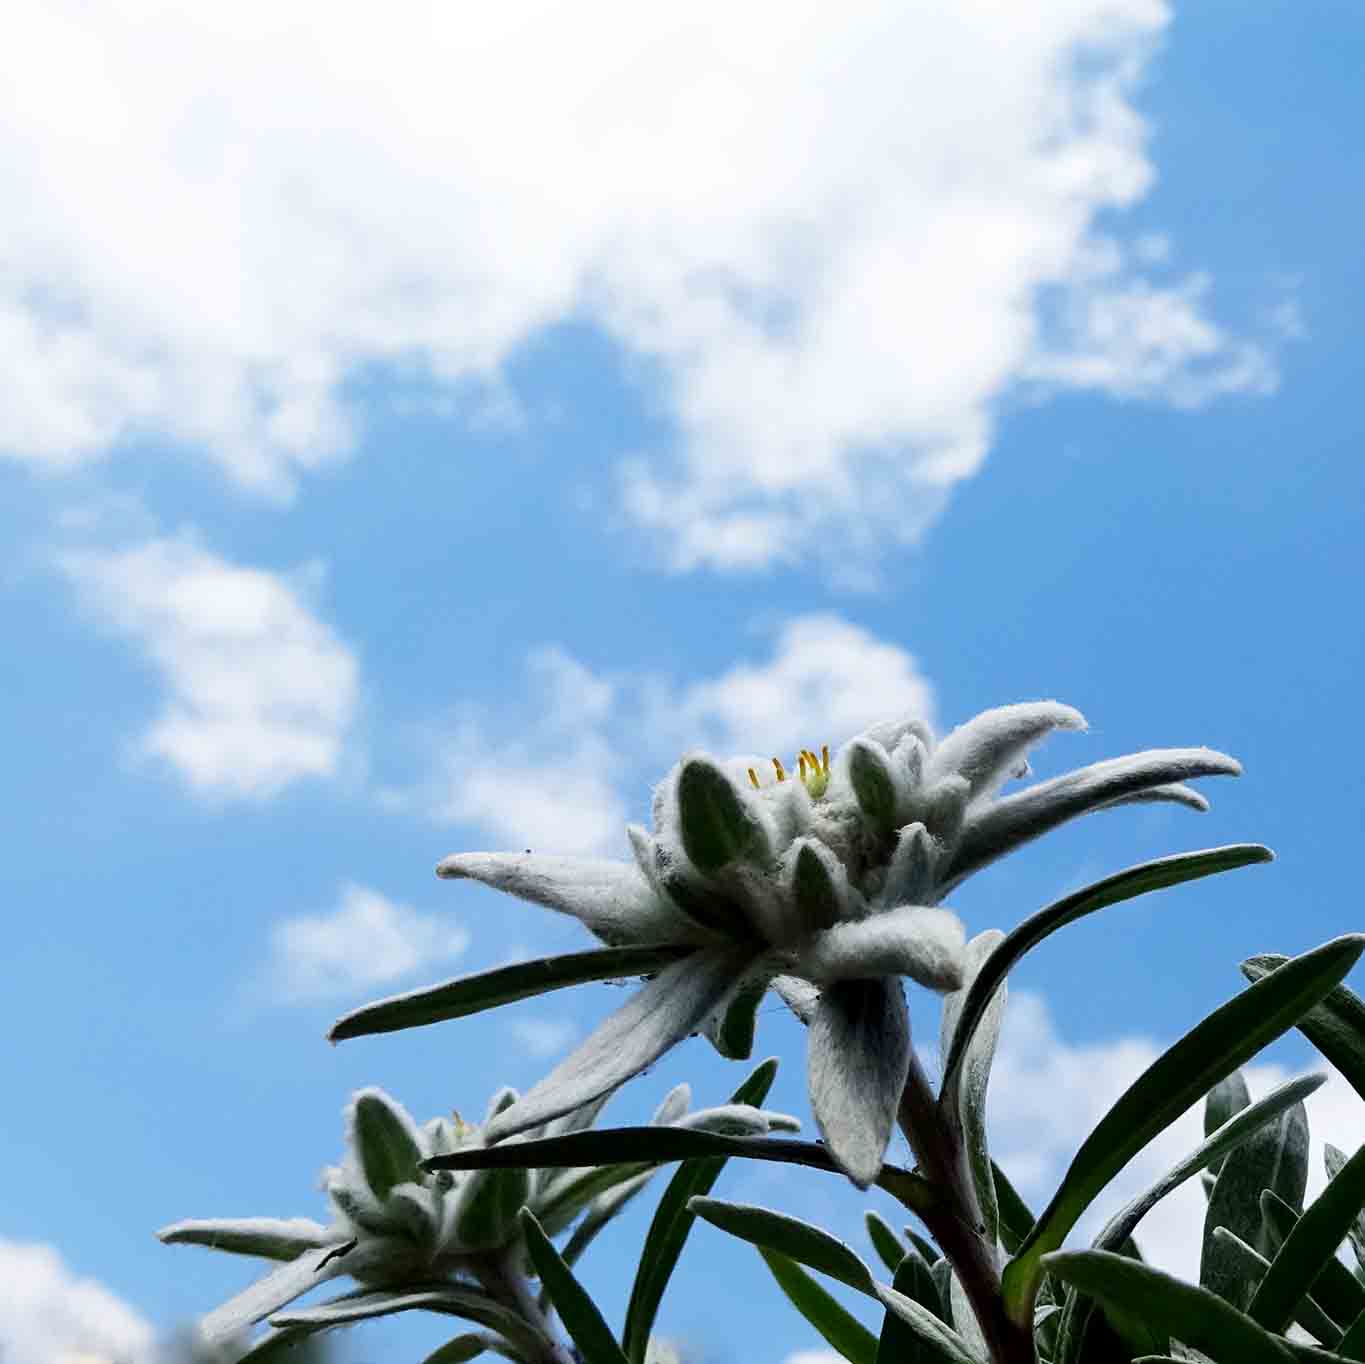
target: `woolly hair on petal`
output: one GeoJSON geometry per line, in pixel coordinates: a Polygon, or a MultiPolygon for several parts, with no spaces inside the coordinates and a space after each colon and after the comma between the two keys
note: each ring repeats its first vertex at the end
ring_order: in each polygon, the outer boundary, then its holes
{"type": "Polygon", "coordinates": [[[841,923],[815,936],[798,958],[798,973],[817,984],[884,976],[907,976],[928,987],[942,991],[958,989],[961,984],[966,940],[962,923],[950,910],[904,905],[855,922],[841,923]]]}
{"type": "Polygon", "coordinates": [[[651,942],[683,942],[700,940],[703,933],[657,894],[635,864],[602,859],[523,854],[475,852],[451,855],[438,864],[437,874],[444,879],[469,879],[519,898],[575,917],[603,942],[612,945],[651,942]]]}
{"type": "Polygon", "coordinates": [[[1086,722],[1080,712],[1053,700],[1002,706],[981,713],[947,735],[931,755],[925,779],[932,782],[953,773],[968,779],[972,798],[991,794],[1016,771],[1029,750],[1056,729],[1085,730],[1086,722]]]}
{"type": "Polygon", "coordinates": [[[813,1114],[824,1141],[837,1162],[855,1184],[867,1188],[881,1168],[910,1066],[910,1025],[902,989],[897,979],[880,979],[840,981],[822,992],[810,1024],[808,1040],[808,1081],[813,1114]]]}
{"type": "Polygon", "coordinates": [[[733,982],[748,967],[752,952],[730,948],[699,951],[664,968],[594,1031],[587,1040],[512,1107],[497,1116],[485,1130],[485,1138],[490,1144],[552,1119],[613,1090],[653,1063],[657,1058],[695,1030],[733,982]]]}

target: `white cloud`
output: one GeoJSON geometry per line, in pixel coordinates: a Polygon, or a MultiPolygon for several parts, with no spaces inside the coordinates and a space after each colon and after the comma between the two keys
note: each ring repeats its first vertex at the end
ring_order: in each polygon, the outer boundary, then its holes
{"type": "Polygon", "coordinates": [[[788,1355],[783,1364],[844,1364],[843,1357],[835,1352],[828,1350],[804,1350],[788,1355]]]}
{"type": "Polygon", "coordinates": [[[469,943],[469,933],[446,914],[424,915],[363,886],[344,884],[338,906],[326,914],[296,916],[273,925],[270,935],[271,954],[265,977],[265,990],[274,1001],[291,1003],[346,995],[364,988],[390,985],[422,968],[450,962],[461,956],[469,943]]]}
{"type": "Polygon", "coordinates": [[[578,1033],[577,1025],[566,1019],[532,1017],[513,1020],[510,1031],[518,1043],[532,1056],[538,1058],[547,1058],[563,1051],[578,1033]]]}
{"type": "Polygon", "coordinates": [[[569,7],[536,0],[451,9],[395,0],[378,27],[365,9],[312,3],[173,7],[55,0],[28,8],[0,54],[0,190],[6,203],[7,268],[0,284],[0,450],[55,468],[96,457],[145,432],[209,452],[242,485],[277,495],[354,441],[342,387],[363,365],[385,362],[455,393],[500,388],[502,362],[539,329],[572,316],[601,325],[633,355],[657,361],[662,401],[682,435],[676,463],[636,465],[624,480],[627,506],[662,534],[676,564],[752,565],[915,534],[988,451],[994,402],[1023,380],[1190,401],[1269,382],[1266,357],[1206,319],[1199,280],[1152,286],[1150,234],[1127,254],[1096,226],[1141,199],[1155,178],[1134,93],[1171,16],[1166,0],[1052,0],[1024,7],[855,0],[843,5],[703,2],[684,11],[605,0],[569,7]]]}
{"type": "MultiPolygon", "coordinates": [[[[86,603],[112,630],[134,640],[160,674],[168,694],[161,714],[140,742],[140,752],[168,762],[197,793],[230,798],[265,798],[301,778],[335,776],[357,697],[357,663],[351,651],[309,608],[305,600],[310,584],[228,562],[203,548],[191,534],[151,540],[126,550],[70,553],[61,562],[86,603]]],[[[320,570],[314,565],[301,576],[316,579],[320,570]]]]}
{"type": "Polygon", "coordinates": [[[7,1364],[71,1364],[75,1361],[129,1360],[145,1358],[152,1347],[153,1329],[135,1310],[94,1279],[81,1277],[66,1265],[57,1250],[48,1245],[0,1240],[0,1280],[6,1287],[0,1298],[0,1350],[7,1364]]]}
{"type": "Polygon", "coordinates": [[[690,683],[640,671],[601,676],[557,648],[540,649],[529,659],[530,687],[515,713],[537,717],[530,725],[500,730],[495,715],[465,715],[452,736],[438,743],[437,770],[420,793],[388,793],[389,801],[429,809],[438,820],[472,824],[501,844],[569,854],[622,853],[626,822],[648,820],[644,795],[686,748],[704,747],[723,755],[754,753],[792,756],[799,747],[841,742],[869,723],[910,710],[929,719],[933,710],[932,689],[909,652],[834,614],[814,613],[787,619],[775,632],[769,656],[690,683]]]}
{"type": "MultiPolygon", "coordinates": [[[[1073,1045],[1057,1035],[1045,1002],[1037,994],[1021,991],[1012,994],[991,1081],[987,1110],[994,1153],[1002,1166],[1039,1208],[1050,1195],[1085,1137],[1120,1095],[1166,1046],[1144,1036],[1073,1045]]],[[[1197,1282],[1205,1199],[1196,1176],[1157,1205],[1140,1224],[1135,1236],[1148,1259],[1166,1269],[1197,1282]]],[[[1203,1140],[1202,1105],[1197,1105],[1149,1144],[1103,1193],[1079,1225],[1071,1241],[1088,1240],[1119,1207],[1147,1187],[1203,1140]]],[[[1315,1197],[1325,1183],[1321,1152],[1324,1140],[1351,1150],[1357,1143],[1353,1135],[1365,1128],[1365,1105],[1338,1073],[1324,1063],[1309,1068],[1328,1072],[1328,1082],[1306,1101],[1311,1135],[1308,1198],[1315,1197]]],[[[1275,1064],[1255,1063],[1244,1069],[1254,1099],[1289,1079],[1291,1073],[1275,1064]]]]}

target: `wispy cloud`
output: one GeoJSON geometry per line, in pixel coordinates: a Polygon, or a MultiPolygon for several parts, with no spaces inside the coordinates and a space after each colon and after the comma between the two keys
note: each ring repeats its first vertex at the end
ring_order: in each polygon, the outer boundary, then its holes
{"type": "Polygon", "coordinates": [[[500,391],[505,360],[540,329],[571,316],[592,321],[661,376],[659,397],[679,433],[676,459],[646,454],[623,475],[625,505],[656,534],[675,565],[755,566],[836,548],[841,560],[920,533],[953,484],[975,472],[991,446],[995,405],[1014,386],[1042,382],[1193,404],[1231,389],[1264,390],[1274,371],[1264,351],[1211,320],[1203,277],[1175,275],[1173,248],[1153,260],[1150,233],[1128,250],[1109,232],[1155,180],[1136,92],[1171,18],[1165,0],[1047,0],[1017,9],[982,0],[937,7],[870,0],[735,7],[705,0],[682,21],[666,9],[601,0],[568,8],[534,0],[443,13],[415,0],[395,0],[378,31],[362,11],[304,2],[282,23],[268,5],[165,8],[149,19],[136,6],[52,0],[7,35],[0,76],[14,97],[0,142],[8,266],[0,294],[0,452],[56,468],[103,456],[136,433],[205,451],[240,485],[277,497],[356,439],[344,385],[363,366],[393,362],[453,393],[500,391]]]}
{"type": "Polygon", "coordinates": [[[223,798],[267,798],[299,779],[335,776],[357,699],[358,667],[354,653],[311,610],[306,599],[322,570],[311,564],[290,581],[274,573],[233,563],[205,549],[191,533],[147,540],[128,549],[70,552],[60,562],[86,605],[107,628],[134,641],[159,674],[166,694],[162,712],[138,744],[138,752],[165,761],[197,793],[223,798]]]}
{"type": "Polygon", "coordinates": [[[393,985],[422,968],[453,962],[463,954],[469,944],[469,932],[448,914],[425,914],[392,901],[374,890],[350,884],[342,886],[338,905],[327,913],[292,917],[275,924],[270,931],[270,958],[259,984],[259,994],[272,1002],[291,1003],[343,997],[364,989],[393,985]]]}
{"type": "Polygon", "coordinates": [[[0,1240],[0,1278],[6,1289],[0,1296],[0,1339],[6,1364],[65,1364],[147,1358],[153,1343],[153,1328],[138,1312],[94,1279],[79,1275],[65,1263],[60,1253],[51,1245],[0,1240]]]}
{"type": "Polygon", "coordinates": [[[707,747],[721,754],[754,753],[791,756],[799,747],[841,741],[871,722],[906,711],[932,718],[933,690],[910,652],[834,614],[815,613],[789,618],[776,629],[765,656],[738,664],[720,675],[688,682],[638,670],[599,674],[558,648],[538,649],[528,661],[527,686],[513,712],[536,719],[512,726],[491,713],[467,714],[436,747],[439,757],[426,783],[418,791],[386,794],[390,802],[428,810],[442,821],[471,825],[492,841],[569,854],[623,853],[626,822],[648,820],[643,794],[687,748],[707,747]]]}
{"type": "Polygon", "coordinates": [[[564,1050],[577,1035],[579,1027],[570,1020],[554,1018],[531,1017],[516,1019],[510,1024],[512,1034],[519,1044],[533,1057],[546,1058],[553,1056],[564,1050]]]}

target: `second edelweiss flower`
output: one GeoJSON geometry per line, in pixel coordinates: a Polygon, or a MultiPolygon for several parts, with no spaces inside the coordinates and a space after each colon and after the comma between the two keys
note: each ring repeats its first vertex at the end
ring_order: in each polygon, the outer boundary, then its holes
{"type": "Polygon", "coordinates": [[[579,918],[606,948],[492,971],[368,1006],[337,1023],[333,1040],[453,1017],[570,984],[646,973],[645,985],[544,1080],[487,1125],[490,1142],[525,1131],[615,1088],[693,1032],[702,1031],[728,1057],[750,1054],[757,1006],[769,987],[814,998],[809,1037],[809,1080],[813,1113],[832,1154],[858,1184],[871,1182],[882,1162],[910,1063],[910,1036],[901,976],[939,991],[956,990],[963,978],[965,936],[960,920],[938,903],[970,873],[1079,813],[1137,800],[1172,800],[1203,810],[1204,799],[1180,783],[1192,777],[1239,772],[1234,760],[1203,748],[1156,750],[1094,765],[998,798],[1003,782],[1027,773],[1026,751],[1054,729],[1084,729],[1080,713],[1053,701],[986,711],[936,744],[927,727],[914,718],[873,726],[836,754],[801,752],[794,773],[747,758],[720,762],[700,752],[685,756],[655,793],[653,832],[631,827],[635,863],[526,854],[470,853],[449,857],[437,869],[443,877],[471,879],[579,918]]]}

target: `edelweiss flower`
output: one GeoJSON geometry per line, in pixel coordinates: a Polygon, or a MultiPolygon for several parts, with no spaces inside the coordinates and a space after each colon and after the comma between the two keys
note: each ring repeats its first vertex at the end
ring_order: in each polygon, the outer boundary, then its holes
{"type": "MultiPolygon", "coordinates": [[[[346,1112],[347,1152],[341,1164],[323,1171],[323,1186],[334,1211],[330,1226],[306,1219],[220,1219],[181,1221],[159,1232],[162,1242],[193,1244],[283,1262],[280,1269],[204,1319],[200,1329],[210,1344],[270,1315],[281,1328],[316,1328],[392,1313],[400,1301],[469,1318],[500,1331],[535,1330],[534,1323],[508,1323],[506,1309],[481,1288],[481,1268],[522,1251],[518,1211],[528,1206],[549,1236],[565,1230],[586,1211],[578,1251],[656,1171],[653,1164],[533,1170],[424,1171],[423,1160],[486,1143],[487,1124],[518,1100],[514,1089],[495,1094],[482,1126],[439,1117],[419,1127],[402,1106],[376,1087],[356,1092],[346,1112]],[[363,1284],[363,1290],[311,1310],[276,1316],[280,1309],[321,1282],[345,1274],[363,1284]]],[[[736,1102],[688,1114],[692,1091],[683,1083],[667,1095],[650,1122],[734,1136],[750,1136],[800,1129],[797,1119],[736,1102]]],[[[591,1128],[609,1095],[572,1111],[527,1136],[556,1136],[591,1128]]]]}
{"type": "Polygon", "coordinates": [[[526,1130],[620,1085],[693,1031],[703,1030],[725,1056],[749,1055],[758,1003],[773,982],[789,1001],[800,995],[810,1004],[809,1081],[813,1112],[825,1141],[850,1177],[865,1185],[880,1168],[908,1070],[911,1042],[901,976],[943,992],[960,986],[965,935],[956,915],[935,906],[973,871],[1078,814],[1135,800],[1172,800],[1203,810],[1207,803],[1180,782],[1193,777],[1240,772],[1236,761],[1204,748],[1157,750],[1100,763],[1000,798],[1003,782],[1027,774],[1026,751],[1054,729],[1084,729],[1079,711],[1050,701],[987,710],[936,744],[927,727],[912,717],[875,726],[850,741],[835,757],[803,750],[791,775],[779,763],[688,754],[664,780],[654,798],[654,833],[631,827],[635,864],[527,854],[469,853],[450,856],[437,869],[442,877],[471,879],[575,917],[612,950],[544,961],[500,985],[507,973],[472,978],[370,1006],[336,1025],[334,1038],[434,1021],[564,985],[657,969],[635,995],[526,1096],[491,1121],[486,1136],[492,1142],[526,1130]]]}

